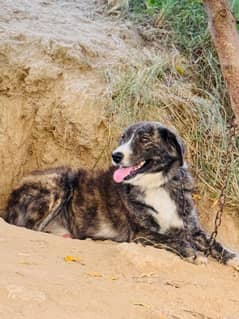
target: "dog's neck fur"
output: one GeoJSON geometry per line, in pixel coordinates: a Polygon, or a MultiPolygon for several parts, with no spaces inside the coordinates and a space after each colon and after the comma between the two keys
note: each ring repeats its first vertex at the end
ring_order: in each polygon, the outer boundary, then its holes
{"type": "Polygon", "coordinates": [[[178,175],[179,170],[181,169],[185,170],[187,169],[187,165],[185,162],[182,167],[180,167],[172,168],[166,175],[164,171],[159,172],[144,174],[139,174],[127,181],[127,180],[123,183],[128,184],[140,187],[142,190],[159,188],[163,186],[169,182],[174,176],[178,175]]]}
{"type": "Polygon", "coordinates": [[[159,227],[158,233],[163,234],[173,228],[179,229],[183,228],[183,222],[182,218],[178,214],[176,202],[171,198],[169,191],[166,186],[169,181],[175,176],[179,174],[179,168],[173,169],[166,175],[162,172],[145,174],[138,175],[131,179],[127,183],[137,188],[138,198],[139,202],[148,207],[148,212],[153,218],[156,223],[159,227]]]}
{"type": "Polygon", "coordinates": [[[137,175],[133,178],[128,181],[125,181],[125,183],[130,184],[134,186],[137,186],[144,190],[145,189],[159,188],[160,187],[166,183],[168,179],[166,175],[165,177],[162,172],[159,172],[157,173],[141,174],[137,175]]]}

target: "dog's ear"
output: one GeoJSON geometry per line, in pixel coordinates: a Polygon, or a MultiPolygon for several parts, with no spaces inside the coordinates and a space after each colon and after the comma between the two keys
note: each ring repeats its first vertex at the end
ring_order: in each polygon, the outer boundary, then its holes
{"type": "Polygon", "coordinates": [[[160,128],[159,132],[162,140],[170,147],[175,151],[179,159],[180,165],[181,167],[183,164],[183,159],[185,152],[185,147],[182,140],[175,134],[168,129],[166,128],[160,128]]]}

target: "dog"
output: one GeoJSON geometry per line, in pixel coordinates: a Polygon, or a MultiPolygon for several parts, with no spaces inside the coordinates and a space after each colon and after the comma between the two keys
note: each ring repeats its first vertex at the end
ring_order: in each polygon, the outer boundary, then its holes
{"type": "MultiPolygon", "coordinates": [[[[82,169],[73,170],[67,167],[61,167],[34,172],[23,179],[16,189],[10,195],[7,206],[7,222],[38,231],[48,232],[78,239],[90,238],[100,240],[111,240],[119,242],[139,242],[145,245],[152,245],[159,248],[163,247],[174,252],[188,261],[198,264],[207,262],[207,258],[204,253],[208,250],[210,236],[200,227],[195,206],[192,199],[193,181],[184,159],[184,146],[180,137],[165,126],[158,122],[139,122],[128,127],[121,136],[118,147],[112,153],[112,166],[106,171],[93,172],[82,169]]],[[[216,240],[211,247],[211,256],[224,263],[235,267],[239,267],[239,255],[225,248],[216,240]]]]}

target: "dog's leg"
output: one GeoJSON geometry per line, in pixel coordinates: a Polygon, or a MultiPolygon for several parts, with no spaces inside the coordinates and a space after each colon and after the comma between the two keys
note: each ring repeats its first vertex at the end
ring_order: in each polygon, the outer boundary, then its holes
{"type": "Polygon", "coordinates": [[[72,237],[67,227],[63,225],[65,224],[63,220],[62,219],[62,214],[61,214],[54,219],[44,228],[44,232],[51,233],[58,236],[66,238],[72,238],[72,237]]]}
{"type": "MultiPolygon", "coordinates": [[[[225,264],[233,267],[237,269],[239,269],[239,254],[236,253],[231,251],[226,248],[220,243],[217,241],[215,241],[211,249],[211,256],[215,258],[225,264]]],[[[203,252],[206,252],[208,248],[209,244],[210,237],[206,232],[199,228],[199,229],[194,230],[192,234],[194,243],[195,244],[195,248],[203,252]]]]}
{"type": "Polygon", "coordinates": [[[157,248],[163,248],[170,251],[175,253],[185,260],[192,263],[197,264],[203,264],[207,263],[207,258],[198,253],[185,238],[185,235],[183,231],[178,231],[174,234],[168,234],[150,233],[146,233],[142,232],[136,236],[135,241],[143,244],[144,245],[151,245],[157,248]]]}
{"type": "MultiPolygon", "coordinates": [[[[55,200],[54,196],[50,196],[53,198],[49,202],[48,210],[45,215],[44,218],[42,218],[35,223],[34,228],[35,230],[44,232],[49,224],[56,219],[63,210],[65,202],[65,199],[55,200]]],[[[55,227],[51,228],[54,229],[54,228],[55,227]]]]}

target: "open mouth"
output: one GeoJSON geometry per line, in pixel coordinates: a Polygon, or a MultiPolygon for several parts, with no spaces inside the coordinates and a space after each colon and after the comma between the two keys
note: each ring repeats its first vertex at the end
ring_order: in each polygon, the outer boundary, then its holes
{"type": "Polygon", "coordinates": [[[114,172],[113,177],[113,178],[116,183],[120,183],[125,180],[127,180],[131,178],[136,176],[137,174],[142,173],[147,169],[151,161],[149,160],[145,160],[147,161],[143,161],[133,166],[124,167],[120,167],[114,172]]]}

